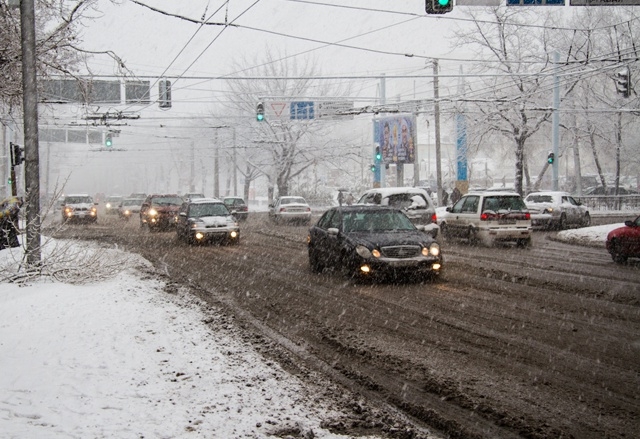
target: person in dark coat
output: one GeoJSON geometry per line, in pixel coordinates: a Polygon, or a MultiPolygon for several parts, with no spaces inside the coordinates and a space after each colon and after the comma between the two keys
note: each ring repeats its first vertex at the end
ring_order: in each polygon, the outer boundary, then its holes
{"type": "Polygon", "coordinates": [[[452,190],[451,199],[452,204],[455,204],[462,196],[462,195],[458,188],[456,187],[452,190]]]}
{"type": "Polygon", "coordinates": [[[16,197],[4,199],[0,205],[0,250],[6,248],[13,248],[21,246],[18,239],[19,231],[19,212],[22,203],[20,199],[16,197]]]}

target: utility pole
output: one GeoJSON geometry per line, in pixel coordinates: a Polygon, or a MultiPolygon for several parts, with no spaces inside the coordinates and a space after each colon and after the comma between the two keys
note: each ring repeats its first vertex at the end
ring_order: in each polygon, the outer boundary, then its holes
{"type": "Polygon", "coordinates": [[[438,59],[433,59],[434,89],[434,117],[435,121],[434,125],[435,135],[436,169],[438,204],[441,204],[444,197],[444,189],[442,183],[441,156],[440,129],[440,120],[439,97],[438,68],[438,59]]]}
{"type": "Polygon", "coordinates": [[[26,262],[31,267],[41,266],[41,231],[39,169],[38,118],[38,102],[37,92],[36,61],[35,14],[34,0],[22,0],[20,4],[22,53],[23,111],[25,154],[26,221],[26,262]]]}

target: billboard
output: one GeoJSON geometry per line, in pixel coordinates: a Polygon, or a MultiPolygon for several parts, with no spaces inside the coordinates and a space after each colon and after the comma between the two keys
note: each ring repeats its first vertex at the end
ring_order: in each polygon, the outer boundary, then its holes
{"type": "Polygon", "coordinates": [[[382,157],[382,163],[387,164],[412,164],[415,160],[415,145],[417,145],[416,118],[414,114],[406,114],[374,119],[374,143],[380,146],[382,157]]]}

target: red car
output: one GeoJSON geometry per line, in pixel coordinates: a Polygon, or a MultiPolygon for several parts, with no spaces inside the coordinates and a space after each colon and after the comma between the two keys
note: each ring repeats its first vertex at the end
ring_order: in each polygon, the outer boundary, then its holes
{"type": "Polygon", "coordinates": [[[640,215],[634,221],[628,220],[624,222],[625,226],[613,230],[608,234],[606,242],[606,247],[608,251],[612,256],[613,260],[618,263],[624,263],[630,257],[636,257],[640,258],[640,215]]]}
{"type": "Polygon", "coordinates": [[[183,202],[182,198],[176,194],[155,194],[147,196],[140,209],[140,224],[141,228],[146,227],[150,230],[165,230],[171,228],[175,228],[180,207],[183,202]]]}

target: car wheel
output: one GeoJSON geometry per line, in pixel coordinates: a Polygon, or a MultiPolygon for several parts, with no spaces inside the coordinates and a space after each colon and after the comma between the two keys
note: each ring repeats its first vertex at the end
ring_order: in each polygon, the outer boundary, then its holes
{"type": "Polygon", "coordinates": [[[479,243],[479,239],[476,230],[472,227],[470,227],[468,231],[468,236],[469,244],[472,245],[478,245],[479,243]]]}
{"type": "Polygon", "coordinates": [[[560,218],[558,225],[558,229],[561,230],[565,230],[567,226],[566,221],[566,215],[563,213],[560,218]]]}
{"type": "Polygon", "coordinates": [[[443,222],[443,223],[440,224],[440,233],[441,233],[443,238],[447,240],[451,239],[451,233],[447,224],[443,222]]]}
{"type": "Polygon", "coordinates": [[[623,264],[627,262],[627,256],[621,253],[621,246],[620,244],[616,239],[612,240],[610,246],[612,258],[614,262],[621,264],[623,264]]]}
{"type": "Polygon", "coordinates": [[[324,265],[321,263],[317,254],[312,248],[309,248],[308,255],[309,253],[309,262],[310,270],[314,273],[320,273],[324,270],[324,265]]]}
{"type": "Polygon", "coordinates": [[[517,246],[523,248],[525,248],[530,247],[532,242],[531,237],[524,239],[518,239],[516,243],[517,246]]]}
{"type": "Polygon", "coordinates": [[[583,227],[589,227],[591,224],[591,219],[589,214],[588,212],[584,214],[583,220],[583,224],[582,222],[583,227]]]}

